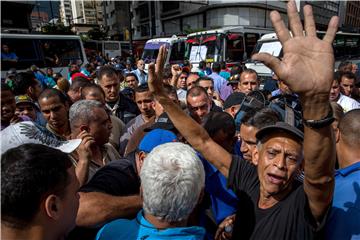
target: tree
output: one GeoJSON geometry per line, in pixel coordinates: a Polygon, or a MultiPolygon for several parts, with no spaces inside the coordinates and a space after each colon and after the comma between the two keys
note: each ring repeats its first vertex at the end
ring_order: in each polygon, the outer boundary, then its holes
{"type": "Polygon", "coordinates": [[[49,23],[41,27],[43,33],[46,34],[51,34],[68,35],[73,35],[76,34],[72,31],[70,26],[65,26],[61,23],[53,24],[49,23]]]}
{"type": "Polygon", "coordinates": [[[108,29],[103,29],[99,27],[95,27],[93,28],[88,31],[88,37],[93,40],[106,40],[108,36],[108,29]]]}

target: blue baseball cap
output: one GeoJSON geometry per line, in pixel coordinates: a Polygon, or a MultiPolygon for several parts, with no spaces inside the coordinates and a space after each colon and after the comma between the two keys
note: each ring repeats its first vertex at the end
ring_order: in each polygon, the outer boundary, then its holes
{"type": "Polygon", "coordinates": [[[177,142],[178,140],[176,135],[172,132],[167,130],[159,129],[154,129],[146,134],[141,141],[138,148],[141,151],[145,151],[143,152],[149,153],[153,150],[152,149],[162,144],[168,143],[171,142],[177,142]]]}

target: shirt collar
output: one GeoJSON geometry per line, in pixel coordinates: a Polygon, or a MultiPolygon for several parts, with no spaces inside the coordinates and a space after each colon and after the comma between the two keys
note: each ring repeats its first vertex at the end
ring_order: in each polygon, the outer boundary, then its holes
{"type": "Polygon", "coordinates": [[[358,162],[357,162],[347,167],[340,169],[337,170],[335,174],[335,176],[339,175],[339,174],[343,176],[346,176],[353,172],[358,171],[360,170],[360,161],[358,162]]]}

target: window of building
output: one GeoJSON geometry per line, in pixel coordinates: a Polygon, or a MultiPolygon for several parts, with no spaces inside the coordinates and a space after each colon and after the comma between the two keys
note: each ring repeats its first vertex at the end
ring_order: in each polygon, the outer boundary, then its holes
{"type": "Polygon", "coordinates": [[[167,12],[177,10],[180,8],[180,2],[178,1],[164,1],[160,2],[162,3],[162,12],[167,12]]]}

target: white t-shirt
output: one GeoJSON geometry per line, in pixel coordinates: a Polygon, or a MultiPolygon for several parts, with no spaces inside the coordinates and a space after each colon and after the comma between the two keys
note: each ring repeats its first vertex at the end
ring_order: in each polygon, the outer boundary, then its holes
{"type": "Polygon", "coordinates": [[[343,108],[344,112],[345,113],[351,110],[355,109],[360,108],[360,103],[353,99],[342,94],[340,94],[340,98],[338,99],[337,103],[343,108]]]}

